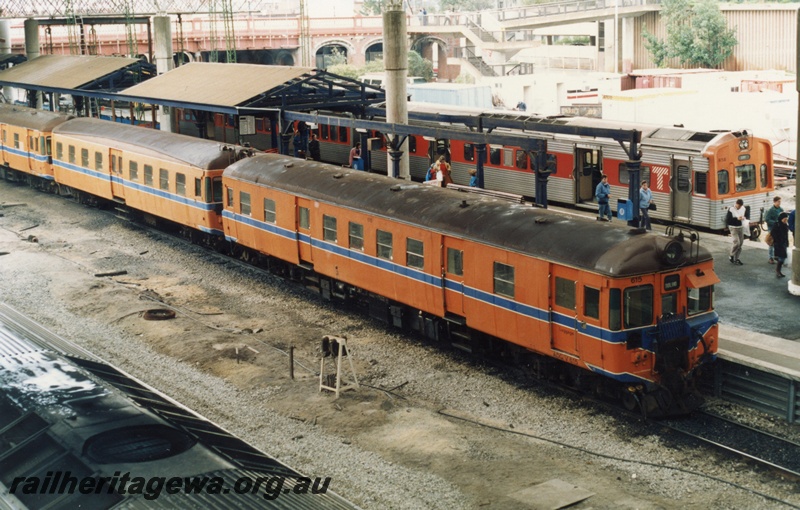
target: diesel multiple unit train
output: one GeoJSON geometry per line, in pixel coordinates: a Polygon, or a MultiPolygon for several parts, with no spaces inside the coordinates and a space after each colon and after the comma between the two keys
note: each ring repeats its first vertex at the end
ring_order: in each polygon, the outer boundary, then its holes
{"type": "Polygon", "coordinates": [[[697,405],[694,383],[701,369],[716,358],[719,320],[713,306],[715,276],[712,258],[695,232],[671,227],[666,235],[655,235],[487,197],[396,180],[316,162],[270,154],[253,155],[240,147],[226,147],[217,142],[92,119],[59,117],[46,112],[0,110],[4,175],[77,197],[84,202],[106,201],[129,209],[151,223],[168,223],[197,241],[229,250],[246,259],[314,284],[324,298],[358,304],[382,320],[473,351],[485,351],[528,360],[538,375],[566,378],[573,384],[620,397],[630,408],[638,407],[649,415],[685,413],[697,405]]]}

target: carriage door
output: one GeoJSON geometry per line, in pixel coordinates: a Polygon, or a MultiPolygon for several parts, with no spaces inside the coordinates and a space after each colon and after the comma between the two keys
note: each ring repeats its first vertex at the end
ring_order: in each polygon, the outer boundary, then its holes
{"type": "Polygon", "coordinates": [[[673,219],[687,221],[691,218],[692,171],[691,162],[687,160],[679,160],[675,159],[673,163],[671,188],[672,186],[672,197],[673,219]]]}
{"type": "Polygon", "coordinates": [[[296,227],[299,257],[301,265],[305,262],[313,265],[312,249],[311,242],[311,225],[314,202],[310,200],[299,198],[297,199],[296,222],[296,227]]]}
{"type": "Polygon", "coordinates": [[[38,140],[36,133],[32,130],[28,129],[27,132],[26,146],[27,152],[26,157],[28,164],[28,172],[34,174],[38,173],[36,170],[35,159],[37,152],[35,149],[35,145],[38,140]]]}
{"type": "Polygon", "coordinates": [[[577,341],[579,300],[578,292],[579,288],[579,272],[568,268],[560,267],[553,267],[551,279],[551,310],[550,314],[551,324],[551,343],[553,348],[568,354],[578,355],[578,345],[577,341]]]}
{"type": "Polygon", "coordinates": [[[463,300],[464,294],[464,243],[459,240],[451,238],[445,238],[443,243],[444,281],[443,280],[445,308],[447,312],[463,316],[464,312],[463,300]]]}
{"type": "Polygon", "coordinates": [[[430,163],[437,161],[440,156],[444,155],[447,162],[451,162],[450,148],[450,144],[449,139],[437,138],[433,142],[429,144],[429,149],[430,163]]]}
{"type": "Polygon", "coordinates": [[[114,197],[125,199],[125,190],[123,172],[123,164],[122,151],[115,149],[109,149],[109,162],[111,182],[112,193],[114,197]]]}
{"type": "Polygon", "coordinates": [[[576,147],[575,152],[575,170],[576,192],[576,203],[591,202],[594,200],[595,188],[601,179],[602,171],[602,157],[600,148],[580,147],[576,147]]]}

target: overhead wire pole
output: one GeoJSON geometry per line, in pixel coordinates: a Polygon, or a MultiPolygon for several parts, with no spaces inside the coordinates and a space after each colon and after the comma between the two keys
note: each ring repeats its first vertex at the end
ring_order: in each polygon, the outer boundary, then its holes
{"type": "Polygon", "coordinates": [[[235,30],[234,27],[233,10],[231,0],[221,0],[223,9],[223,23],[225,35],[226,47],[226,63],[237,63],[236,48],[235,30]]]}
{"type": "Polygon", "coordinates": [[[210,45],[209,62],[219,62],[218,48],[217,26],[217,12],[216,0],[209,0],[209,41],[210,45]]]}

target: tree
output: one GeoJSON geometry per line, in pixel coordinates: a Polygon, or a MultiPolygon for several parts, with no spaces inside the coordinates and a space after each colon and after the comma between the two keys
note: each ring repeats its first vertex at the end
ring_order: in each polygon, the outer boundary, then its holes
{"type": "Polygon", "coordinates": [[[735,36],[735,30],[729,29],[716,1],[717,0],[662,0],[662,15],[665,19],[667,35],[666,41],[661,40],[644,30],[645,46],[658,67],[665,65],[668,58],[678,58],[680,64],[713,68],[718,67],[732,54],[734,48],[738,42],[735,36]]]}
{"type": "Polygon", "coordinates": [[[383,0],[364,0],[360,10],[360,14],[367,16],[377,16],[383,13],[383,0]]]}
{"type": "MultiPolygon", "coordinates": [[[[378,59],[368,62],[364,67],[357,67],[340,61],[337,65],[327,67],[327,71],[342,76],[354,79],[368,73],[384,72],[385,68],[383,60],[378,59]]],[[[429,81],[433,79],[433,66],[432,62],[423,58],[420,54],[412,50],[408,52],[408,75],[422,77],[429,81]]]]}

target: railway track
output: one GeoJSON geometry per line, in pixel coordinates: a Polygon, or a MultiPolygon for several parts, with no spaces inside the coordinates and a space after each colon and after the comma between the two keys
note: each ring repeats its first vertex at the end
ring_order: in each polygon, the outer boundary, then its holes
{"type": "Polygon", "coordinates": [[[751,461],[765,468],[800,481],[800,443],[785,439],[717,415],[699,411],[688,418],[680,419],[661,420],[659,423],[680,434],[694,439],[718,449],[751,461]]]}

